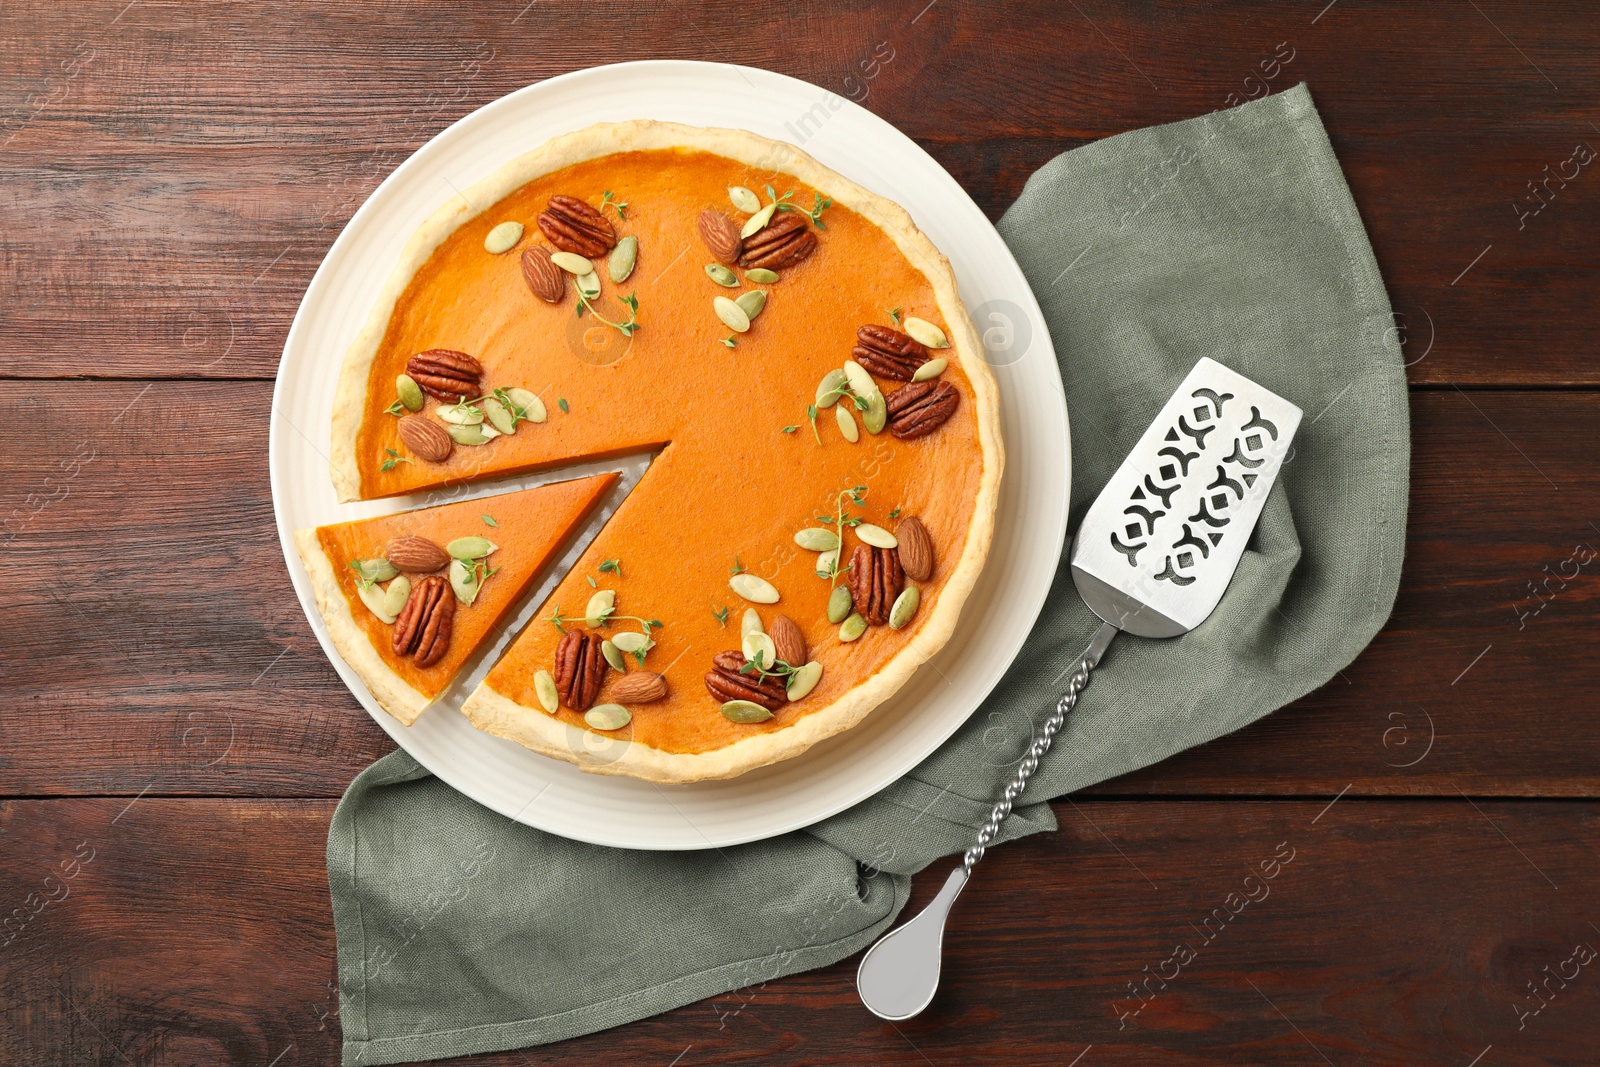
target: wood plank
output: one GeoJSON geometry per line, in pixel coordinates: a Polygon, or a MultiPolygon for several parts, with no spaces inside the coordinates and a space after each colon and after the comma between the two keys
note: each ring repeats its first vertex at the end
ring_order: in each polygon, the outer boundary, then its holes
{"type": "MultiPolygon", "coordinates": [[[[1302,81],[1310,82],[1374,241],[1419,383],[1600,384],[1592,343],[1599,288],[1592,235],[1600,218],[1600,180],[1572,160],[1576,145],[1600,146],[1581,88],[1600,43],[1600,24],[1578,0],[1321,10],[1241,4],[1124,8],[1097,0],[1068,8],[1041,0],[1008,6],[1003,16],[964,6],[782,2],[753,24],[739,5],[704,4],[690,11],[604,0],[569,10],[509,3],[493,14],[426,5],[386,7],[380,33],[362,7],[324,2],[286,6],[195,4],[166,9],[114,0],[68,7],[36,1],[7,7],[8,31],[0,40],[0,161],[10,209],[0,243],[0,375],[269,378],[300,297],[333,238],[378,182],[427,138],[474,108],[534,81],[597,63],[662,56],[748,63],[804,78],[878,112],[923,144],[997,218],[1035,168],[1060,151],[1118,132],[1193,116],[1302,81]]],[[[803,115],[793,116],[796,141],[814,132],[803,115]]]]}
{"type": "MultiPolygon", "coordinates": [[[[465,1064],[649,1063],[896,1064],[1122,1064],[1373,1064],[1589,1064],[1600,978],[1592,961],[1543,986],[1580,945],[1600,946],[1588,889],[1600,875],[1600,810],[1591,802],[1344,799],[1329,809],[1320,801],[1081,802],[1057,807],[1063,829],[994,850],[961,900],[947,939],[942,993],[926,1016],[893,1026],[873,1018],[855,1001],[853,958],[819,971],[725,994],[645,1021],[552,1046],[456,1061],[465,1064]]],[[[0,960],[6,996],[0,1058],[9,1063],[337,1063],[339,1031],[323,844],[332,802],[101,798],[0,804],[0,897],[11,910],[0,960]]],[[[934,891],[949,861],[918,877],[914,907],[934,891]]]]}
{"type": "MultiPolygon", "coordinates": [[[[9,610],[0,613],[0,734],[20,739],[0,762],[0,795],[119,794],[339,795],[353,774],[393,746],[338,681],[311,634],[288,580],[275,532],[264,461],[270,386],[264,383],[11,383],[0,383],[0,422],[30,430],[0,437],[0,529],[14,592],[9,610]]],[[[1592,451],[1600,394],[1464,392],[1414,393],[1413,497],[1406,569],[1395,616],[1368,651],[1328,687],[1245,731],[1096,790],[1100,792],[1334,794],[1349,786],[1357,793],[1600,796],[1600,770],[1590,756],[1600,741],[1594,694],[1600,683],[1599,561],[1574,562],[1600,545],[1592,504],[1600,492],[1592,451]]]]}

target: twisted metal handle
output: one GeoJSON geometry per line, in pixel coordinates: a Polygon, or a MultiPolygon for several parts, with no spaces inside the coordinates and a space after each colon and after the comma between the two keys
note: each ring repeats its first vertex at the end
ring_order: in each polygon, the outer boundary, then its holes
{"type": "Polygon", "coordinates": [[[1096,667],[1111,639],[1119,631],[1107,622],[1099,630],[1081,658],[1053,712],[1045,722],[1039,735],[1033,740],[1011,780],[1007,783],[1000,801],[995,804],[987,820],[978,833],[976,841],[964,854],[963,867],[967,874],[984,857],[987,847],[993,843],[1003,823],[1012,811],[1015,800],[1020,796],[1069,715],[1074,709],[1079,695],[1088,684],[1092,670],[1096,667]]]}

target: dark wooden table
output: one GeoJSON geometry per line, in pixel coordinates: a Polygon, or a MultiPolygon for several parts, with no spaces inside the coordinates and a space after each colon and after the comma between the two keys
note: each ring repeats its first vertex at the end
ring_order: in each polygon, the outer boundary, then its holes
{"type": "MultiPolygon", "coordinates": [[[[735,61],[787,72],[859,100],[922,143],[997,218],[1033,170],[1060,151],[1131,128],[1184,118],[1308,81],[1342,161],[1389,286],[1413,382],[1413,499],[1405,576],[1393,618],[1366,653],[1323,690],[1243,732],[1056,805],[1063,829],[995,851],[952,934],[938,1010],[897,1028],[855,1003],[852,960],[556,1046],[478,1058],[479,1063],[1266,1064],[1594,1064],[1599,1027],[1600,905],[1600,611],[1600,356],[1596,348],[1600,21],[1585,3],[1108,3],[637,3],[520,1],[479,6],[180,3],[7,4],[0,21],[0,529],[7,593],[0,608],[0,1062],[8,1064],[336,1064],[340,1029],[322,845],[336,799],[354,774],[392,746],[342,686],[313,639],[288,582],[273,523],[266,468],[268,398],[285,333],[313,270],[355,207],[416,146],[470,110],[533,81],[591,64],[655,56],[735,61]],[[1253,867],[1277,853],[1294,856],[1260,898],[1220,922],[1253,867]],[[1173,973],[1177,943],[1202,946],[1173,973]]],[[[945,865],[917,879],[920,904],[945,865]]]]}

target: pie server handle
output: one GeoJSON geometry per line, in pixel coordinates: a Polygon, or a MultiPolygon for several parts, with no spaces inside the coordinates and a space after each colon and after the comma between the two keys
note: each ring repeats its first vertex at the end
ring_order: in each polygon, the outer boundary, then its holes
{"type": "Polygon", "coordinates": [[[950,909],[1007,817],[1089,681],[1118,628],[1104,622],[1079,660],[1062,696],[1030,746],[965,856],[961,866],[951,871],[942,889],[924,910],[908,922],[884,935],[865,954],[858,969],[857,988],[862,1001],[872,1013],[891,1022],[911,1018],[924,1010],[933,999],[940,978],[943,931],[950,909]]]}

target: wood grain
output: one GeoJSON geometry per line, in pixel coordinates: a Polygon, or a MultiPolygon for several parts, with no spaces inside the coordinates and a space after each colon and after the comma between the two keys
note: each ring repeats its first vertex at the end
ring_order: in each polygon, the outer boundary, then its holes
{"type": "MultiPolygon", "coordinates": [[[[477,1064],[673,1063],[1066,1065],[1092,1045],[1082,1064],[1320,1064],[1394,1065],[1466,1064],[1492,1044],[1492,1064],[1589,1064],[1600,962],[1587,965],[1519,1030],[1517,1010],[1537,1006],[1525,983],[1540,982],[1581,944],[1600,947],[1589,888],[1600,875],[1600,823],[1590,803],[1450,800],[1393,801],[1345,799],[1325,810],[1325,801],[1080,802],[1056,806],[1063,829],[993,850],[959,904],[947,942],[942,992],[929,1014],[894,1027],[872,1017],[855,1001],[853,958],[826,969],[724,994],[645,1021],[557,1045],[454,1062],[477,1064]],[[1175,975],[1169,960],[1180,943],[1195,954],[1175,975]]],[[[10,913],[0,963],[5,989],[0,1059],[24,1067],[76,1063],[336,1064],[339,1035],[323,846],[331,801],[119,798],[11,802],[0,806],[0,901],[10,913]]],[[[915,907],[942,878],[943,865],[918,877],[915,907]]]]}
{"type": "MultiPolygon", "coordinates": [[[[997,218],[1037,167],[1060,151],[1130,129],[1191,117],[1308,81],[1372,235],[1418,383],[1600,384],[1591,336],[1600,288],[1592,236],[1600,219],[1600,178],[1569,160],[1578,144],[1600,145],[1591,108],[1600,25],[1581,2],[1423,7],[1338,4],[1317,16],[1298,5],[1162,6],[1131,9],[1099,1],[1062,8],[1045,0],[1001,6],[777,2],[752,23],[747,6],[726,0],[676,7],[599,0],[569,11],[512,0],[464,15],[448,5],[387,5],[379,32],[361,6],[192,4],[173,9],[121,0],[64,7],[36,2],[8,7],[9,32],[0,40],[0,166],[8,191],[7,227],[0,237],[0,375],[270,378],[299,298],[335,235],[380,180],[429,137],[473,109],[527,84],[596,63],[655,57],[747,63],[805,79],[877,112],[918,140],[997,218]]],[[[794,140],[815,132],[796,114],[794,140]]]]}
{"type": "MultiPolygon", "coordinates": [[[[266,383],[0,383],[0,423],[30,426],[31,434],[0,437],[0,465],[13,476],[0,490],[0,520],[10,523],[13,606],[0,616],[1,733],[30,739],[0,762],[0,792],[20,795],[178,793],[334,796],[367,762],[393,747],[339,682],[311,634],[289,583],[273,521],[264,460],[270,389],[266,383]]],[[[1600,557],[1583,567],[1571,561],[1577,546],[1600,547],[1593,521],[1600,477],[1591,457],[1600,397],[1591,392],[1447,392],[1413,393],[1414,465],[1408,556],[1395,615],[1367,652],[1323,690],[1251,728],[1097,790],[1136,793],[1336,793],[1350,784],[1357,792],[1595,796],[1600,793],[1600,722],[1591,715],[1600,669],[1592,651],[1600,644],[1600,557]]]]}

